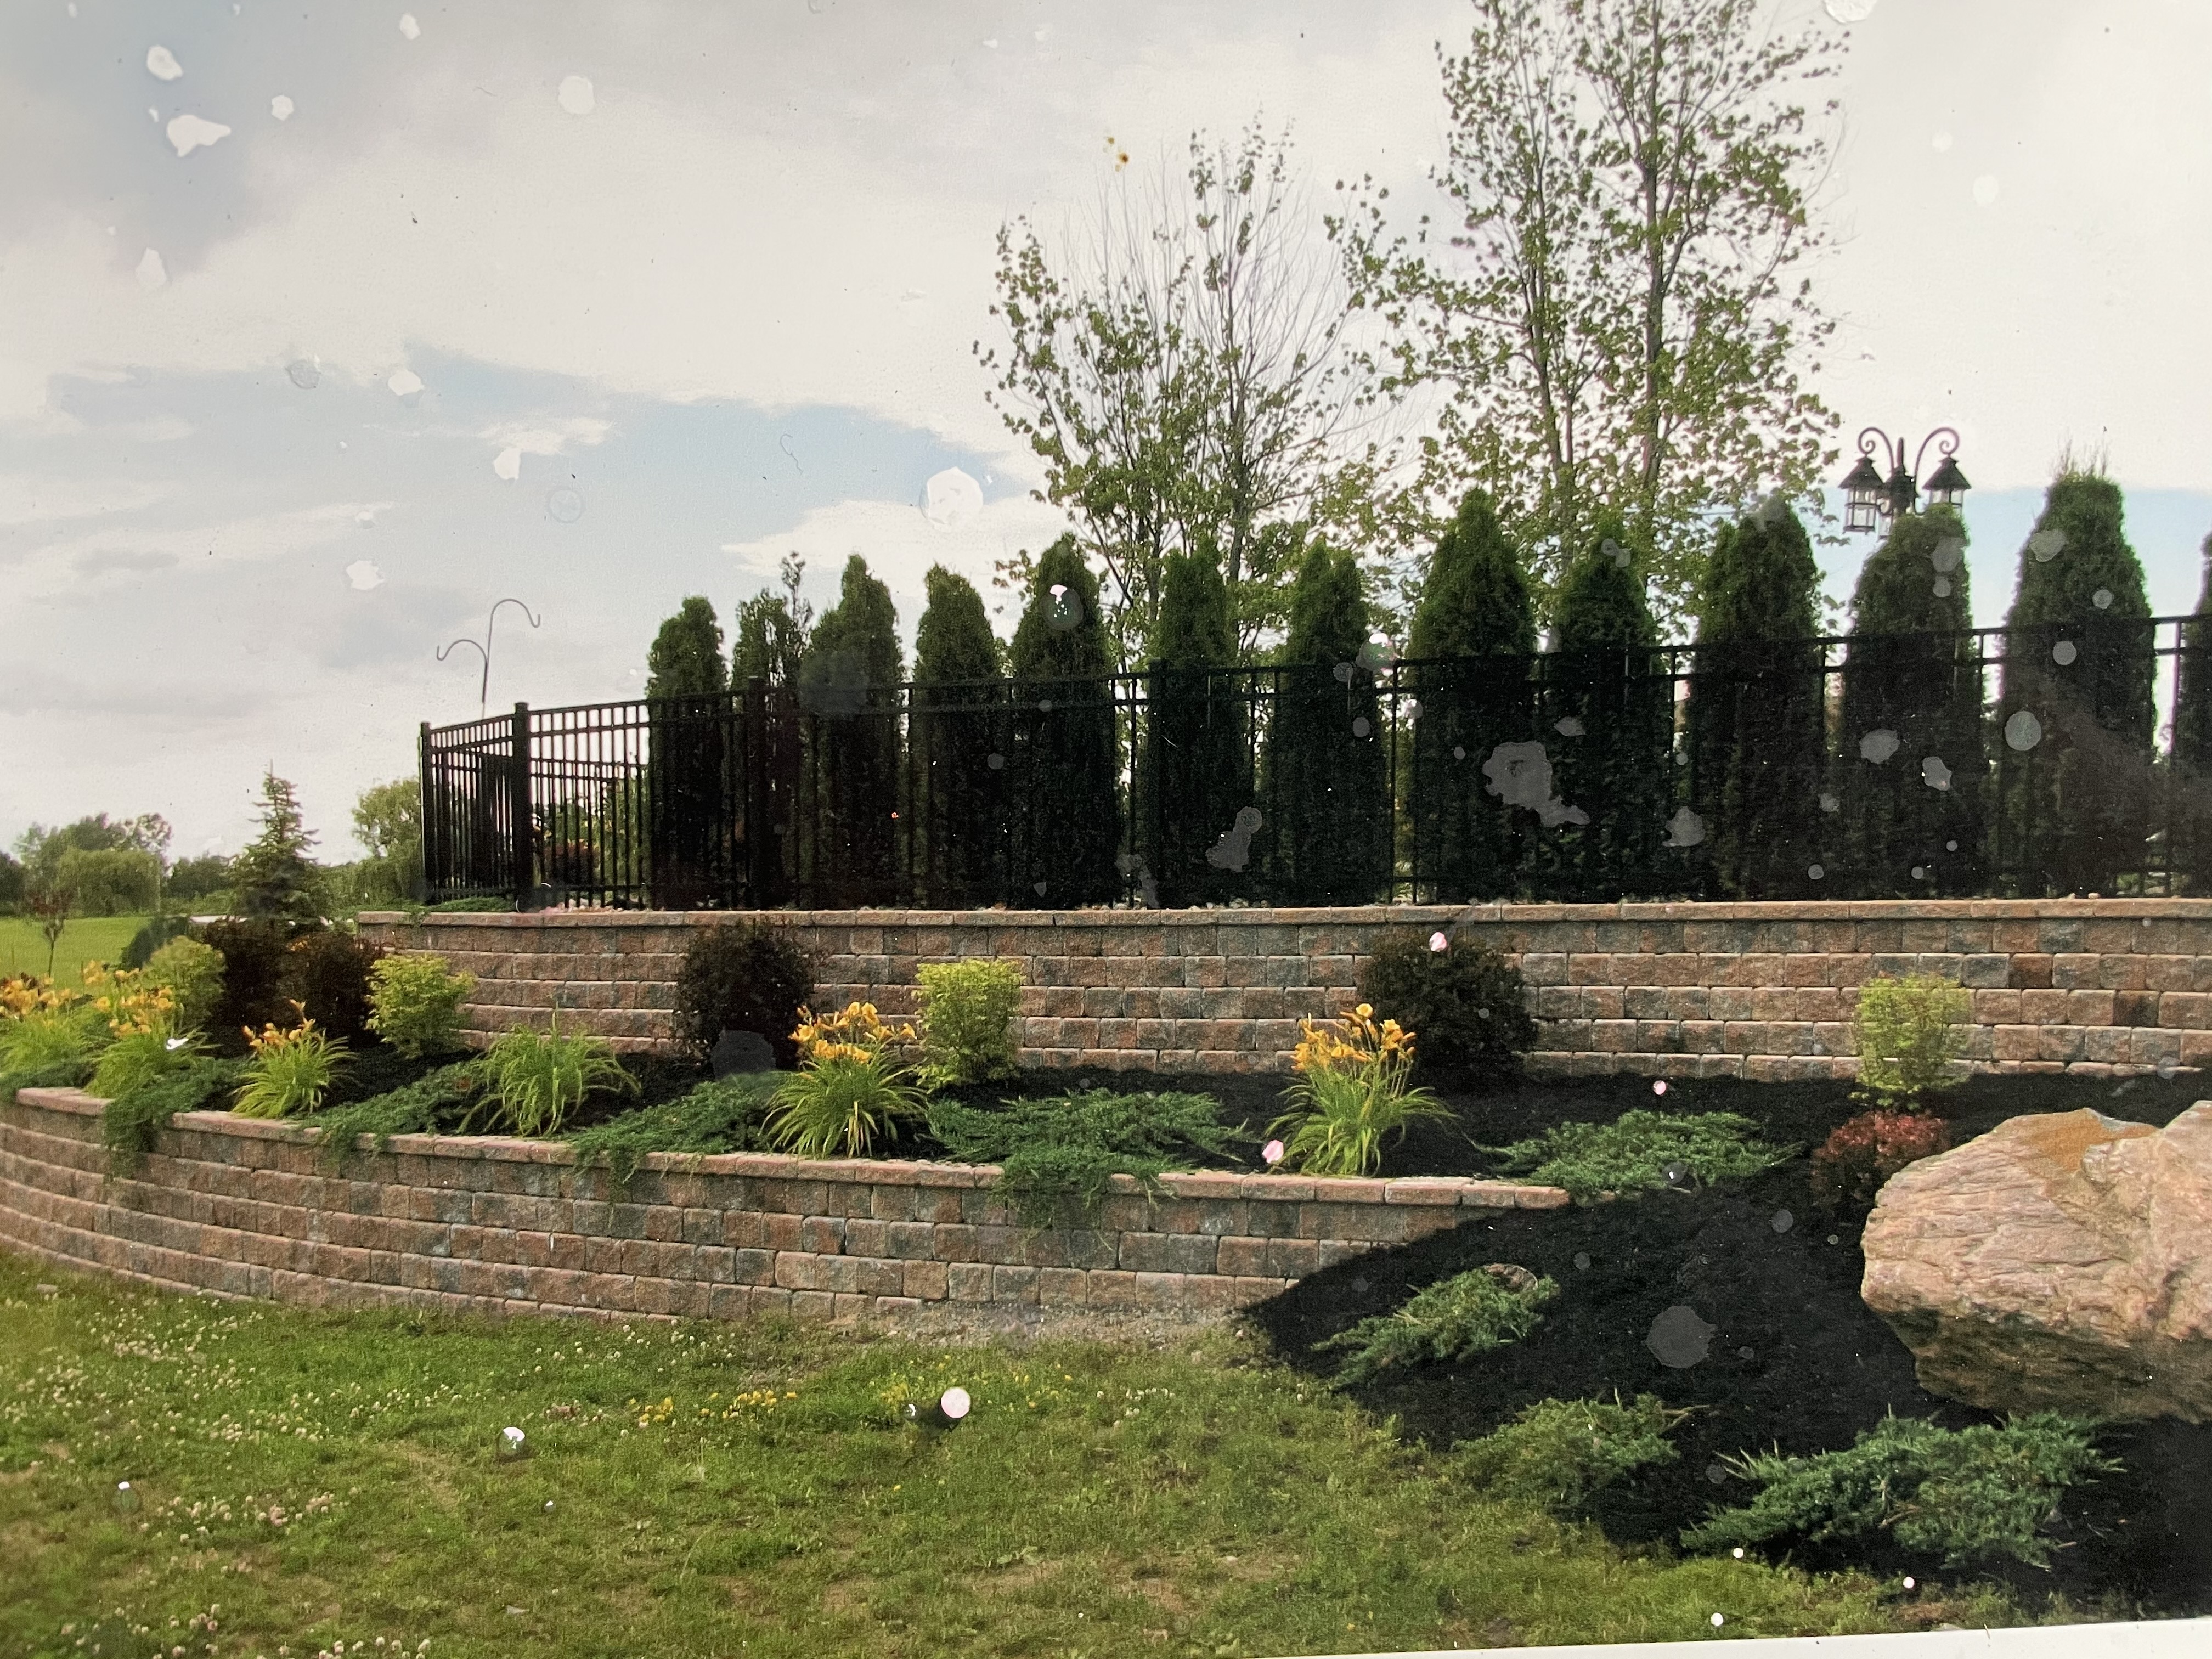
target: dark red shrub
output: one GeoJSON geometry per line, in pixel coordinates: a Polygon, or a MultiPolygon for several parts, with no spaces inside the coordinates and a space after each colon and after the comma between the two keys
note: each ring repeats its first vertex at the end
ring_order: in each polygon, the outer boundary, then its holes
{"type": "Polygon", "coordinates": [[[1837,1128],[1812,1158],[1812,1186],[1815,1200],[1826,1210],[1869,1208],[1883,1183],[1910,1164],[1950,1149],[1949,1127],[1940,1117],[1876,1109],[1859,1115],[1837,1128]]]}

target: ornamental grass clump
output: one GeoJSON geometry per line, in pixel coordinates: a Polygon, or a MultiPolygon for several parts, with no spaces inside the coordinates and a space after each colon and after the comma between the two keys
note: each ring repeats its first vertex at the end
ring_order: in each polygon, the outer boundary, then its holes
{"type": "Polygon", "coordinates": [[[640,1085],[623,1066],[608,1041],[592,1035],[562,1035],[555,1015],[552,1029],[544,1034],[517,1028],[500,1036],[482,1061],[488,1085],[479,1111],[471,1113],[470,1127],[482,1116],[490,1131],[533,1139],[556,1135],[587,1096],[600,1090],[638,1094],[640,1085]]]}
{"type": "Polygon", "coordinates": [[[1292,1060],[1300,1079],[1285,1091],[1293,1108],[1273,1122],[1267,1133],[1285,1144],[1280,1166],[1327,1177],[1370,1175],[1380,1164],[1385,1135],[1401,1137],[1415,1120],[1450,1118],[1452,1112],[1427,1091],[1407,1086],[1414,1060],[1415,1033],[1401,1030],[1394,1018],[1375,1025],[1372,1006],[1361,1002],[1346,1019],[1323,1025],[1302,1018],[1302,1036],[1292,1060]]]}
{"type": "Polygon", "coordinates": [[[1792,1149],[1758,1140],[1756,1123],[1732,1113],[1674,1115],[1633,1109],[1609,1124],[1579,1122],[1560,1125],[1538,1137],[1504,1147],[1481,1149],[1499,1159],[1504,1173],[1524,1174],[1535,1183],[1560,1187],[1581,1202],[1603,1194],[1704,1186],[1749,1177],[1786,1159],[1792,1149]]]}
{"type": "Polygon", "coordinates": [[[1959,985],[1932,974],[1877,978],[1859,988],[1852,1024],[1860,1064],[1855,1095],[1893,1111],[1908,1109],[1963,1080],[1955,1062],[1963,1047],[1962,1026],[1972,1018],[1972,995],[1959,985]]]}
{"type": "Polygon", "coordinates": [[[2013,1419],[2006,1425],[1977,1425],[1953,1431],[1924,1419],[1889,1418],[1844,1449],[1799,1457],[1767,1454],[1723,1460],[1740,1477],[1764,1483],[1764,1490],[1747,1505],[1722,1512],[1682,1534],[1686,1547],[1702,1551],[1751,1546],[1788,1535],[1814,1542],[1888,1533],[1905,1548],[1941,1553],[1946,1565],[1996,1555],[2047,1567],[2053,1544],[2039,1532],[2069,1488],[2121,1466],[2094,1449],[2094,1423],[2056,1413],[2042,1413],[2013,1419]]]}
{"type": "Polygon", "coordinates": [[[477,981],[472,975],[451,970],[446,957],[432,953],[386,955],[368,968],[368,1029],[400,1054],[410,1060],[453,1052],[461,1048],[462,1006],[477,981]]]}
{"type": "Polygon", "coordinates": [[[1581,1508],[1595,1492],[1639,1468],[1675,1462],[1679,1454],[1667,1436],[1692,1414],[1688,1409],[1671,1409],[1655,1395],[1638,1395],[1632,1405],[1623,1406],[1616,1392],[1613,1401],[1547,1399],[1528,1407],[1490,1434],[1453,1449],[1452,1470],[1498,1497],[1529,1503],[1565,1516],[1581,1508]]]}
{"type": "Polygon", "coordinates": [[[1334,1379],[1340,1387],[1370,1382],[1395,1369],[1454,1360],[1494,1350],[1526,1338],[1541,1321],[1541,1309],[1559,1296],[1557,1282],[1512,1264],[1499,1263],[1452,1276],[1422,1289],[1393,1313],[1367,1318],[1316,1346],[1319,1351],[1349,1350],[1350,1355],[1334,1379]]]}
{"type": "Polygon", "coordinates": [[[1209,1095],[1172,1092],[1117,1093],[1100,1089],[1039,1099],[1022,1098],[994,1109],[939,1102],[930,1110],[930,1131],[954,1158],[970,1162],[999,1164],[1002,1172],[994,1188],[1024,1225],[1042,1230],[1075,1219],[1095,1220],[1117,1174],[1131,1176],[1151,1199],[1158,1195],[1161,1174],[1192,1166],[1191,1152],[1224,1156],[1235,1131],[1218,1121],[1218,1103],[1209,1095]]]}
{"type": "Polygon", "coordinates": [[[258,1035],[250,1028],[243,1028],[250,1052],[232,1110],[236,1116],[270,1119],[283,1118],[314,1111],[350,1056],[341,1042],[332,1040],[296,1001],[292,1005],[299,1023],[288,1030],[267,1024],[258,1035]]]}
{"type": "Polygon", "coordinates": [[[926,1091],[913,1080],[911,1069],[894,1054],[895,1045],[913,1045],[919,1039],[911,1024],[893,1028],[882,1023],[873,1005],[855,1001],[836,1014],[817,1016],[805,1007],[791,1038],[800,1058],[800,1069],[780,1080],[766,1127],[775,1148],[810,1158],[867,1155],[878,1139],[896,1139],[899,1121],[919,1116],[926,1109],[926,1091]]]}

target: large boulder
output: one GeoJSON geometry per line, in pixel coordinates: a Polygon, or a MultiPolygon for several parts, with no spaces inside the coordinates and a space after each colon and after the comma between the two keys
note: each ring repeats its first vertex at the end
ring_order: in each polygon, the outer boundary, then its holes
{"type": "Polygon", "coordinates": [[[2212,1420],[2212,1101],[2197,1103],[2162,1131],[2085,1111],[2017,1117],[1957,1149],[1911,1164],[1883,1186],[1863,1234],[1863,1299],[1914,1352],[1923,1388],[1992,1411],[2063,1410],[2124,1420],[2172,1416],[2193,1424],[2212,1420]]]}

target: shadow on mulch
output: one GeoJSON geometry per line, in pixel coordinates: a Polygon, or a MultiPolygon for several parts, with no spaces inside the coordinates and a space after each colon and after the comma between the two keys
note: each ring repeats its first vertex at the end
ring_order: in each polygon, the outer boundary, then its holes
{"type": "MultiPolygon", "coordinates": [[[[1891,1412],[1957,1427],[1997,1419],[1919,1389],[1909,1352],[1863,1304],[1856,1224],[1830,1219],[1814,1208],[1803,1154],[1747,1183],[1697,1194],[1662,1193],[1559,1212],[1505,1212],[1406,1248],[1376,1252],[1312,1276],[1250,1315],[1289,1364],[1318,1376],[1335,1368],[1313,1345],[1441,1278],[1492,1261],[1513,1261],[1557,1279],[1565,1292],[1529,1340],[1475,1360],[1352,1390],[1352,1397],[1431,1446],[1477,1437],[1543,1398],[1631,1398],[1643,1391],[1697,1411],[1673,1436],[1680,1457],[1598,1494],[1584,1514],[1619,1544],[1670,1546],[1713,1509],[1747,1503],[1757,1489],[1720,1466],[1728,1454],[1773,1448],[1795,1455],[1844,1448],[1891,1412]],[[1707,1358],[1684,1370],[1665,1367],[1645,1344],[1654,1321],[1679,1304],[1715,1327],[1707,1358]]],[[[2034,1598],[2055,1590],[2085,1606],[2112,1599],[2142,1616],[2212,1613],[2212,1428],[2164,1422],[2115,1428],[2100,1443],[2125,1468],[2070,1494],[2050,1534],[2064,1544],[2049,1572],[2014,1564],[1971,1570],[2034,1598]]],[[[2113,1115],[2163,1125],[2206,1089],[2196,1079],[2144,1079],[2131,1086],[2061,1076],[1972,1079],[1945,1103],[1960,1142],[2017,1115],[2092,1106],[2113,1115]]],[[[1755,1085],[1710,1082],[1672,1085],[1664,1103],[1671,1110],[1737,1110],[1776,1139],[1808,1148],[1859,1108],[1842,1084],[1755,1085]]],[[[1475,1139],[1499,1142],[1576,1118],[1600,1120],[1654,1100],[1646,1080],[1609,1079],[1520,1087],[1468,1100],[1464,1121],[1475,1139]]],[[[1786,1559],[1815,1571],[1854,1567],[1883,1577],[1956,1583],[1969,1572],[1881,1542],[1796,1547],[1786,1559]]]]}

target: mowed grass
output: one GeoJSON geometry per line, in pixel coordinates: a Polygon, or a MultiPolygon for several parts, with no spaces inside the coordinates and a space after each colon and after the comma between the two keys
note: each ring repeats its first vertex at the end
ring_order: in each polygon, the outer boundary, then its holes
{"type": "MultiPolygon", "coordinates": [[[[1249,1338],[1223,1328],[1159,1346],[1066,1343],[951,1347],[784,1325],[438,1322],[397,1315],[337,1315],[141,1293],[0,1256],[0,1653],[44,1656],[393,1654],[468,1655],[1282,1655],[1475,1644],[1673,1639],[1894,1629],[1881,1588],[1729,1560],[1636,1559],[1533,1510],[1492,1504],[1401,1448],[1373,1420],[1262,1358],[1249,1338]],[[969,1422],[939,1436],[905,1423],[901,1407],[957,1381],[975,1397],[969,1422]],[[502,1462],[496,1448],[507,1425],[524,1429],[527,1457],[502,1462]]],[[[2006,1622],[2002,1607],[1974,1606],[1958,1622],[2006,1622]]]]}
{"type": "MultiPolygon", "coordinates": [[[[71,918],[65,926],[52,956],[54,975],[65,984],[74,986],[85,962],[95,959],[112,964],[118,962],[125,947],[148,919],[142,915],[71,918]]],[[[49,951],[37,920],[27,916],[0,916],[0,976],[25,973],[46,974],[49,951]]]]}

